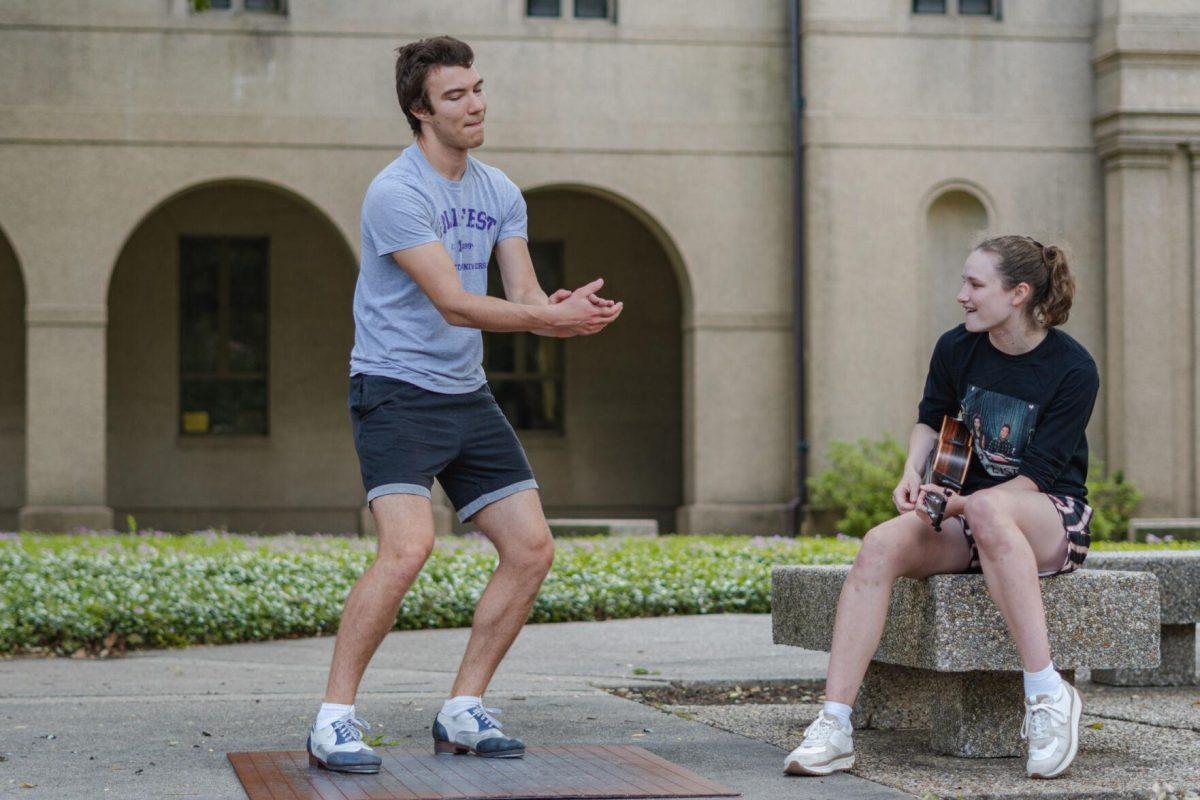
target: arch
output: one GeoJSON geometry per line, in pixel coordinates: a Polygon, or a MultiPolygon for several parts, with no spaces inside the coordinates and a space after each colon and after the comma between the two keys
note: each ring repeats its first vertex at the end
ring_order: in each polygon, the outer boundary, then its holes
{"type": "MultiPolygon", "coordinates": [[[[609,281],[604,294],[627,302],[625,312],[617,323],[599,335],[562,342],[562,359],[552,358],[546,362],[560,365],[561,431],[549,436],[543,431],[521,431],[521,437],[540,482],[548,515],[570,517],[654,517],[662,530],[674,529],[677,510],[684,500],[685,464],[684,460],[686,361],[684,313],[686,274],[667,234],[645,211],[611,191],[570,183],[554,183],[527,190],[530,240],[555,244],[549,251],[561,253],[562,283],[569,289],[601,275],[609,281]]],[[[493,386],[498,399],[515,391],[502,383],[493,386]]]]}
{"type": "Polygon", "coordinates": [[[691,277],[686,263],[672,236],[653,214],[634,200],[615,190],[598,184],[575,181],[553,181],[521,189],[526,196],[549,191],[572,191],[595,196],[608,201],[630,214],[653,235],[667,256],[678,283],[683,310],[682,323],[685,327],[690,323],[694,306],[694,297],[691,277]]]}
{"type": "Polygon", "coordinates": [[[920,281],[921,313],[925,323],[922,333],[922,350],[927,353],[939,335],[962,321],[961,310],[952,302],[959,282],[963,262],[970,250],[988,230],[994,217],[986,200],[986,194],[976,186],[962,181],[941,183],[923,205],[923,274],[920,281]]]}
{"type": "Polygon", "coordinates": [[[26,501],[25,481],[26,475],[26,362],[27,354],[25,312],[27,291],[20,259],[12,240],[0,228],[0,452],[7,454],[5,468],[0,471],[0,529],[13,530],[17,528],[17,511],[26,501]]]}
{"type": "Polygon", "coordinates": [[[109,260],[104,296],[108,296],[117,261],[128,245],[133,236],[138,232],[146,221],[173,203],[190,194],[225,187],[238,187],[259,189],[281,195],[317,215],[332,229],[337,231],[341,242],[357,270],[357,252],[348,233],[332,215],[297,189],[278,180],[243,175],[209,178],[191,183],[147,204],[135,212],[124,236],[119,239],[119,245],[109,260]]]}
{"type": "Polygon", "coordinates": [[[224,180],[193,185],[156,204],[126,239],[109,277],[106,377],[108,498],[119,519],[131,514],[142,524],[181,531],[223,524],[240,530],[355,531],[362,497],[345,406],[348,359],[353,341],[352,302],[358,263],[341,230],[321,210],[297,195],[260,181],[224,180]],[[185,309],[230,318],[234,300],[251,296],[232,288],[233,241],[259,240],[235,251],[261,271],[266,291],[242,320],[256,320],[240,334],[201,325],[190,338],[184,329],[185,309]],[[253,387],[246,393],[224,394],[234,383],[212,366],[199,368],[200,376],[185,374],[185,354],[215,350],[217,338],[227,338],[221,352],[233,352],[235,336],[244,336],[242,353],[257,353],[253,387]],[[186,291],[179,257],[184,237],[201,257],[222,263],[225,277],[194,295],[186,291]],[[187,411],[204,419],[202,430],[183,431],[187,411]]]}

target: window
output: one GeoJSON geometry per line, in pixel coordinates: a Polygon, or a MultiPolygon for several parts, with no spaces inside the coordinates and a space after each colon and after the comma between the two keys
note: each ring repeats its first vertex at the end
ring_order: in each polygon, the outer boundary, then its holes
{"type": "Polygon", "coordinates": [[[286,13],[286,0],[187,0],[193,12],[214,11],[222,11],[280,14],[286,13]]]}
{"type": "Polygon", "coordinates": [[[185,435],[268,434],[268,238],[180,237],[180,432],[185,435]]]}
{"type": "MultiPolygon", "coordinates": [[[[484,363],[493,395],[512,425],[519,430],[536,430],[563,431],[564,359],[563,340],[529,333],[492,333],[484,332],[484,363]]],[[[543,289],[553,291],[563,285],[563,243],[559,241],[530,241],[529,247],[539,282],[543,289]]],[[[489,269],[489,294],[504,296],[498,268],[493,264],[489,269]]]]}
{"type": "Polygon", "coordinates": [[[994,12],[992,0],[959,0],[959,11],[960,15],[977,15],[992,16],[994,12]]]}
{"type": "Polygon", "coordinates": [[[561,0],[527,0],[527,16],[534,17],[559,17],[561,13],[560,4],[561,0]]]}
{"type": "Polygon", "coordinates": [[[575,18],[591,18],[608,19],[608,0],[575,0],[574,11],[575,18]]]}
{"type": "Polygon", "coordinates": [[[913,0],[913,13],[920,14],[942,14],[946,13],[946,0],[913,0]]]}

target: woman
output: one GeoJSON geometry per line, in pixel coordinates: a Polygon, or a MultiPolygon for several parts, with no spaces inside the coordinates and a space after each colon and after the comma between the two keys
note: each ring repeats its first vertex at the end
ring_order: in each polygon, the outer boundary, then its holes
{"type": "Polygon", "coordinates": [[[941,336],[934,350],[904,471],[892,497],[900,515],[869,531],[844,584],[837,609],[823,710],[784,764],[788,773],[818,775],[851,768],[854,758],[850,712],[863,677],[882,635],[894,580],[901,576],[920,579],[939,573],[981,572],[1013,638],[1023,664],[1026,713],[1021,735],[1028,740],[1027,775],[1047,779],[1062,774],[1076,755],[1081,704],[1079,693],[1059,676],[1051,657],[1038,578],[1074,571],[1083,561],[1089,547],[1091,510],[1084,501],[1088,453],[1085,432],[1100,384],[1094,360],[1079,343],[1055,327],[1067,320],[1075,285],[1061,249],[1019,235],[986,239],[967,257],[958,301],[965,311],[965,323],[941,336]],[[977,416],[984,430],[1009,429],[1003,463],[972,457],[962,496],[922,482],[922,467],[935,443],[944,414],[969,419],[977,416]],[[948,495],[942,532],[935,532],[922,505],[925,493],[936,491],[948,495]]]}

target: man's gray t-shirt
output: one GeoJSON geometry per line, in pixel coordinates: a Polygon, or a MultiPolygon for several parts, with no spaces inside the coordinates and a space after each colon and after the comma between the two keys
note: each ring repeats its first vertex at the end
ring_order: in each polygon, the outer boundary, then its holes
{"type": "Polygon", "coordinates": [[[354,299],[355,339],[349,372],[377,375],[403,380],[434,392],[456,394],[474,391],[484,384],[481,330],[449,325],[419,286],[398,265],[390,254],[432,242],[440,242],[453,259],[464,289],[479,296],[487,293],[487,271],[491,253],[497,241],[515,236],[527,239],[527,213],[525,201],[516,185],[499,170],[469,157],[466,171],[461,180],[451,181],[433,169],[415,141],[375,177],[367,191],[361,214],[361,261],[354,299]]]}

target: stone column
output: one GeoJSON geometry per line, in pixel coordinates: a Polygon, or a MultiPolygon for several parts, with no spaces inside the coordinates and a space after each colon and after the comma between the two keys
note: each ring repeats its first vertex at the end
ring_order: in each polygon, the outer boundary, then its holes
{"type": "Polygon", "coordinates": [[[1192,370],[1181,370],[1181,333],[1186,331],[1185,349],[1191,341],[1191,291],[1181,291],[1180,276],[1191,270],[1179,240],[1189,233],[1180,229],[1180,192],[1190,181],[1179,171],[1180,150],[1168,144],[1118,142],[1105,158],[1107,217],[1106,273],[1107,363],[1101,369],[1107,400],[1107,460],[1112,467],[1123,468],[1145,494],[1139,513],[1150,516],[1185,515],[1191,513],[1190,473],[1195,445],[1192,433],[1192,370]]]}
{"type": "Polygon", "coordinates": [[[102,529],[113,527],[113,510],[106,505],[106,308],[101,305],[69,305],[29,304],[26,315],[27,345],[26,505],[20,510],[18,523],[21,530],[68,531],[80,527],[102,529]]]}
{"type": "Polygon", "coordinates": [[[792,434],[792,340],[790,315],[773,313],[701,312],[685,325],[685,356],[684,505],[676,512],[679,532],[769,534],[783,533],[787,524],[786,511],[791,488],[793,439],[792,434]]]}

